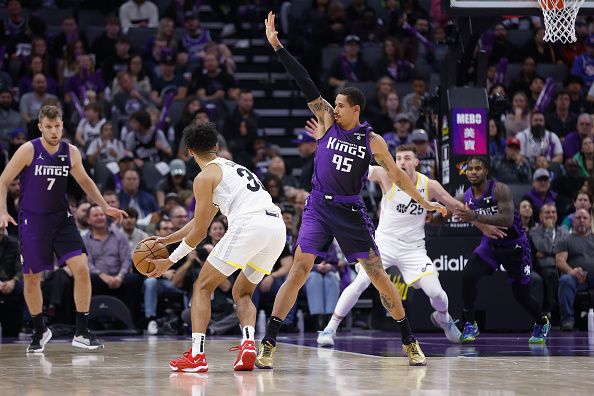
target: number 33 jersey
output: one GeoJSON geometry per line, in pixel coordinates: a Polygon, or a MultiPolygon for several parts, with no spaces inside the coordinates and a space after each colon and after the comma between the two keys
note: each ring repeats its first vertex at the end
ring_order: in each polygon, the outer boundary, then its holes
{"type": "Polygon", "coordinates": [[[258,178],[248,169],[229,160],[218,157],[207,164],[216,164],[221,168],[223,176],[220,182],[213,192],[213,202],[228,219],[229,223],[233,222],[233,219],[245,215],[264,212],[266,211],[280,215],[280,209],[273,203],[270,195],[266,190],[258,178]]]}
{"type": "MultiPolygon", "coordinates": [[[[397,238],[404,242],[409,242],[413,243],[425,239],[425,226],[427,211],[423,208],[413,199],[394,184],[392,184],[392,188],[383,195],[380,206],[381,210],[379,223],[376,232],[378,238],[382,235],[391,238],[397,238]]],[[[427,176],[417,172],[417,178],[416,189],[424,198],[429,199],[428,192],[428,184],[429,180],[427,176]]]]}

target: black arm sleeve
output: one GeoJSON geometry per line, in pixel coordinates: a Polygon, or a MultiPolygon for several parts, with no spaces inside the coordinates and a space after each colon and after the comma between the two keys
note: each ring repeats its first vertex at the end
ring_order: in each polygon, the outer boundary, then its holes
{"type": "Polygon", "coordinates": [[[311,79],[306,69],[283,47],[275,51],[279,59],[289,74],[294,78],[304,94],[307,102],[310,102],[322,96],[311,79]]]}

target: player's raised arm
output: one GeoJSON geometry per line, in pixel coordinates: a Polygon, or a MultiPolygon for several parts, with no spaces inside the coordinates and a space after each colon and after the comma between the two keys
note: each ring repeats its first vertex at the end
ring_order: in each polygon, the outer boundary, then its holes
{"type": "Polygon", "coordinates": [[[128,217],[127,213],[120,209],[114,208],[107,204],[93,180],[88,175],[83,167],[81,155],[78,149],[74,146],[70,144],[69,149],[71,161],[71,174],[91,201],[100,206],[105,212],[109,216],[115,219],[119,223],[124,217],[128,217]]]}
{"type": "Polygon", "coordinates": [[[439,210],[444,216],[447,215],[447,211],[445,207],[438,203],[427,202],[417,190],[414,184],[405,172],[397,166],[393,158],[390,154],[385,140],[379,135],[372,132],[370,135],[370,148],[375,160],[387,173],[394,184],[416,201],[425,209],[428,211],[432,211],[439,210]]]}
{"type": "Polygon", "coordinates": [[[275,15],[270,11],[265,22],[267,38],[274,50],[276,54],[288,73],[294,78],[304,94],[309,107],[316,117],[318,122],[318,127],[316,139],[322,138],[327,130],[334,124],[334,109],[331,104],[321,97],[320,93],[311,79],[306,69],[283,47],[278,38],[278,33],[275,28],[275,15]]]}
{"type": "Polygon", "coordinates": [[[15,225],[17,225],[16,221],[8,214],[6,202],[7,200],[7,190],[10,183],[19,175],[22,170],[32,162],[34,154],[34,148],[31,142],[27,142],[20,147],[19,147],[9,162],[0,176],[0,226],[7,227],[9,222],[15,225]]]}

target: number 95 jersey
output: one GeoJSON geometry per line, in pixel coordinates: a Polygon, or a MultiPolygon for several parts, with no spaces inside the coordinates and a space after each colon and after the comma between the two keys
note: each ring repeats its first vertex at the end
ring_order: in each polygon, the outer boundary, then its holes
{"type": "MultiPolygon", "coordinates": [[[[380,206],[381,210],[380,218],[376,233],[378,239],[382,236],[396,237],[404,242],[416,242],[425,239],[425,226],[427,211],[423,208],[413,199],[392,183],[392,188],[383,195],[380,206]]],[[[429,199],[428,192],[428,184],[429,180],[427,176],[417,172],[417,178],[416,189],[424,198],[429,199]]]]}
{"type": "Polygon", "coordinates": [[[268,212],[280,215],[280,209],[273,203],[270,195],[266,190],[258,178],[248,169],[229,160],[217,157],[206,165],[215,164],[221,168],[223,175],[221,181],[215,189],[213,193],[213,202],[228,219],[228,223],[232,223],[234,219],[241,216],[261,212],[268,212]]]}

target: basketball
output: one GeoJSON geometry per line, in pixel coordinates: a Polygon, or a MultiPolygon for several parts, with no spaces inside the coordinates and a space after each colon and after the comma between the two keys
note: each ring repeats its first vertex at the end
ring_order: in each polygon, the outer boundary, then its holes
{"type": "Polygon", "coordinates": [[[541,7],[545,10],[561,10],[565,8],[564,0],[542,0],[540,1],[541,7]]]}
{"type": "Polygon", "coordinates": [[[153,259],[167,258],[169,254],[166,246],[156,240],[150,240],[139,243],[132,254],[134,265],[141,274],[146,275],[154,270],[155,267],[153,263],[148,262],[146,258],[153,259]]]}

